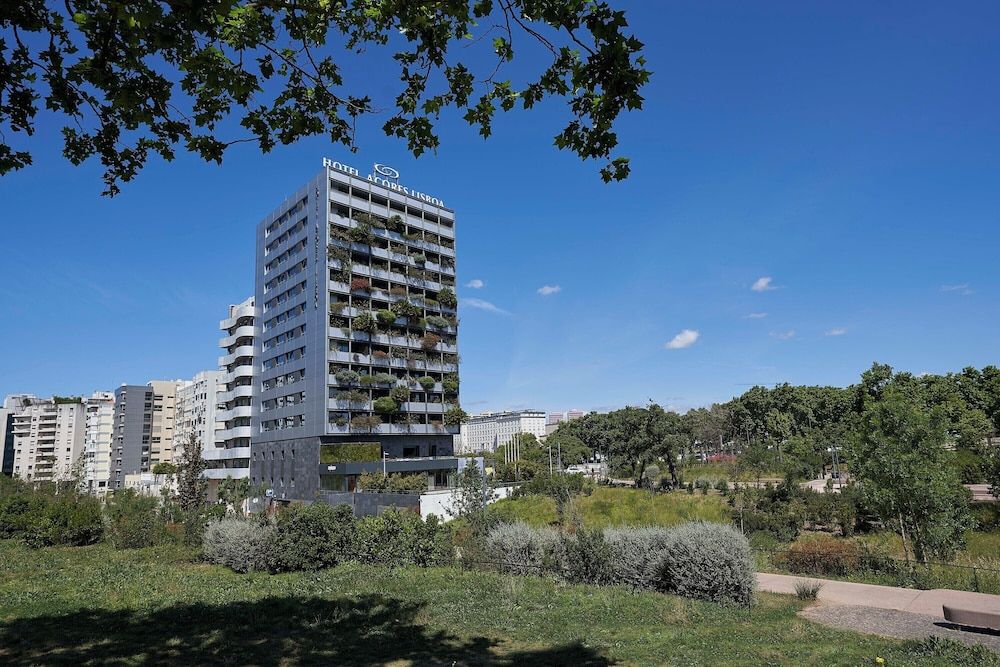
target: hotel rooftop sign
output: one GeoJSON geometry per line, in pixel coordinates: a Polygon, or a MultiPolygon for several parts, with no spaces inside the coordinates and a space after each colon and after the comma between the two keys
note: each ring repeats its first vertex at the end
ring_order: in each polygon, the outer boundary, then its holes
{"type": "MultiPolygon", "coordinates": [[[[367,174],[367,180],[381,186],[419,200],[439,206],[444,207],[443,201],[437,198],[398,184],[399,172],[390,166],[374,163],[372,173],[367,174]]],[[[323,166],[360,178],[360,173],[358,169],[328,158],[323,158],[323,166]]]]}

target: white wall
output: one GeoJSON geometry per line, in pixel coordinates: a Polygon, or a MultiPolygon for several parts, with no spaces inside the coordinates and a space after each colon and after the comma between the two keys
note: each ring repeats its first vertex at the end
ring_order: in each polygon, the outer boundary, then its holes
{"type": "MultiPolygon", "coordinates": [[[[426,519],[430,514],[434,514],[444,521],[450,521],[453,517],[448,513],[459,489],[448,489],[439,491],[432,491],[422,494],[420,498],[420,513],[422,518],[426,519]]],[[[505,486],[494,489],[494,498],[491,502],[509,497],[515,487],[505,486]]]]}

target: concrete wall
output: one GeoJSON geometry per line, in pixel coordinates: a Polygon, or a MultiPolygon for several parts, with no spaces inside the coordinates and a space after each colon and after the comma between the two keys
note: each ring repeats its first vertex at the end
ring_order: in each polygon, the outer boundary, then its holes
{"type": "MultiPolygon", "coordinates": [[[[422,494],[419,499],[419,510],[422,518],[426,518],[432,514],[445,521],[450,521],[453,517],[449,512],[452,508],[457,492],[456,488],[439,491],[433,491],[422,494]]],[[[489,502],[493,502],[509,497],[515,487],[499,487],[494,490],[494,498],[489,502]]]]}

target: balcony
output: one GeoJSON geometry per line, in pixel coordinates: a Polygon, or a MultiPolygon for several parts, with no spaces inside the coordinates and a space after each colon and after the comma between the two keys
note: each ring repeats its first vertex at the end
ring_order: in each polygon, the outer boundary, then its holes
{"type": "Polygon", "coordinates": [[[252,438],[252,426],[238,426],[233,428],[219,430],[215,431],[215,442],[222,442],[242,438],[252,438]]]}
{"type": "Polygon", "coordinates": [[[366,428],[355,428],[348,425],[341,426],[331,423],[327,423],[327,434],[384,435],[453,435],[459,433],[459,427],[440,426],[431,424],[415,424],[411,425],[383,424],[370,430],[366,428]]]}
{"type": "Polygon", "coordinates": [[[234,344],[241,338],[253,338],[255,334],[255,327],[252,325],[244,325],[237,328],[230,334],[221,338],[218,345],[222,348],[227,349],[234,344]]]}
{"type": "Polygon", "coordinates": [[[252,358],[254,354],[254,345],[241,345],[241,346],[234,348],[232,352],[228,352],[218,358],[218,365],[221,367],[227,367],[238,359],[243,358],[252,358]]]}
{"type": "Polygon", "coordinates": [[[398,458],[388,458],[384,460],[339,462],[324,464],[318,464],[319,475],[328,475],[332,474],[347,475],[380,472],[384,469],[388,473],[411,473],[441,470],[458,470],[458,457],[450,456],[441,456],[439,457],[398,458]]]}

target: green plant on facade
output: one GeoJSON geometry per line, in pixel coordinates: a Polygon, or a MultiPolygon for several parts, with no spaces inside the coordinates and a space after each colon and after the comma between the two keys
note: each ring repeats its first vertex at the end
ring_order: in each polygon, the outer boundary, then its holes
{"type": "Polygon", "coordinates": [[[366,392],[354,390],[348,391],[340,391],[335,396],[335,400],[354,405],[359,404],[368,404],[369,396],[366,392]]]}
{"type": "Polygon", "coordinates": [[[426,351],[433,351],[440,342],[441,344],[441,337],[435,334],[427,332],[421,340],[421,348],[426,351]]]}
{"type": "Polygon", "coordinates": [[[397,318],[396,313],[388,309],[380,309],[376,314],[378,323],[385,327],[391,326],[397,318]]]}
{"type": "Polygon", "coordinates": [[[335,378],[340,385],[350,386],[359,383],[360,377],[358,373],[354,371],[346,369],[342,369],[335,374],[335,378]]]}
{"type": "Polygon", "coordinates": [[[442,329],[448,327],[450,323],[446,318],[438,315],[433,315],[426,318],[426,324],[429,326],[442,329]]]}
{"type": "Polygon", "coordinates": [[[423,309],[415,304],[407,301],[400,301],[394,305],[394,311],[401,317],[412,319],[421,317],[423,313],[423,309]]]}
{"type": "Polygon", "coordinates": [[[375,412],[382,414],[393,414],[399,410],[399,406],[393,398],[389,397],[379,397],[373,403],[373,408],[375,412]]]}
{"type": "Polygon", "coordinates": [[[359,331],[365,332],[371,335],[378,333],[378,323],[375,316],[371,312],[365,311],[354,317],[351,323],[353,329],[359,331]]]}
{"type": "Polygon", "coordinates": [[[325,464],[344,462],[368,462],[382,460],[382,449],[379,443],[363,443],[356,443],[324,444],[320,446],[320,463],[325,464]]]}
{"type": "Polygon", "coordinates": [[[468,414],[460,406],[454,406],[445,411],[443,418],[445,425],[450,426],[457,426],[468,420],[468,414]]]}
{"type": "Polygon", "coordinates": [[[390,391],[390,398],[398,403],[402,404],[408,402],[409,400],[410,391],[408,387],[400,385],[396,385],[390,391]]]}
{"type": "Polygon", "coordinates": [[[459,379],[457,374],[447,374],[442,381],[443,390],[447,393],[457,393],[459,389],[459,379]]]}
{"type": "Polygon", "coordinates": [[[379,373],[374,376],[374,382],[378,384],[394,384],[396,380],[394,376],[388,373],[379,373]]]}
{"type": "Polygon", "coordinates": [[[445,287],[438,291],[437,296],[437,300],[443,305],[449,308],[455,308],[457,305],[457,298],[454,291],[450,288],[445,287]]]}
{"type": "Polygon", "coordinates": [[[350,420],[350,425],[352,429],[364,430],[369,432],[381,426],[382,421],[378,416],[372,415],[357,415],[350,420]]]}
{"type": "Polygon", "coordinates": [[[429,376],[424,376],[417,379],[417,381],[424,389],[429,391],[433,389],[436,383],[436,381],[433,377],[429,376]]]}

